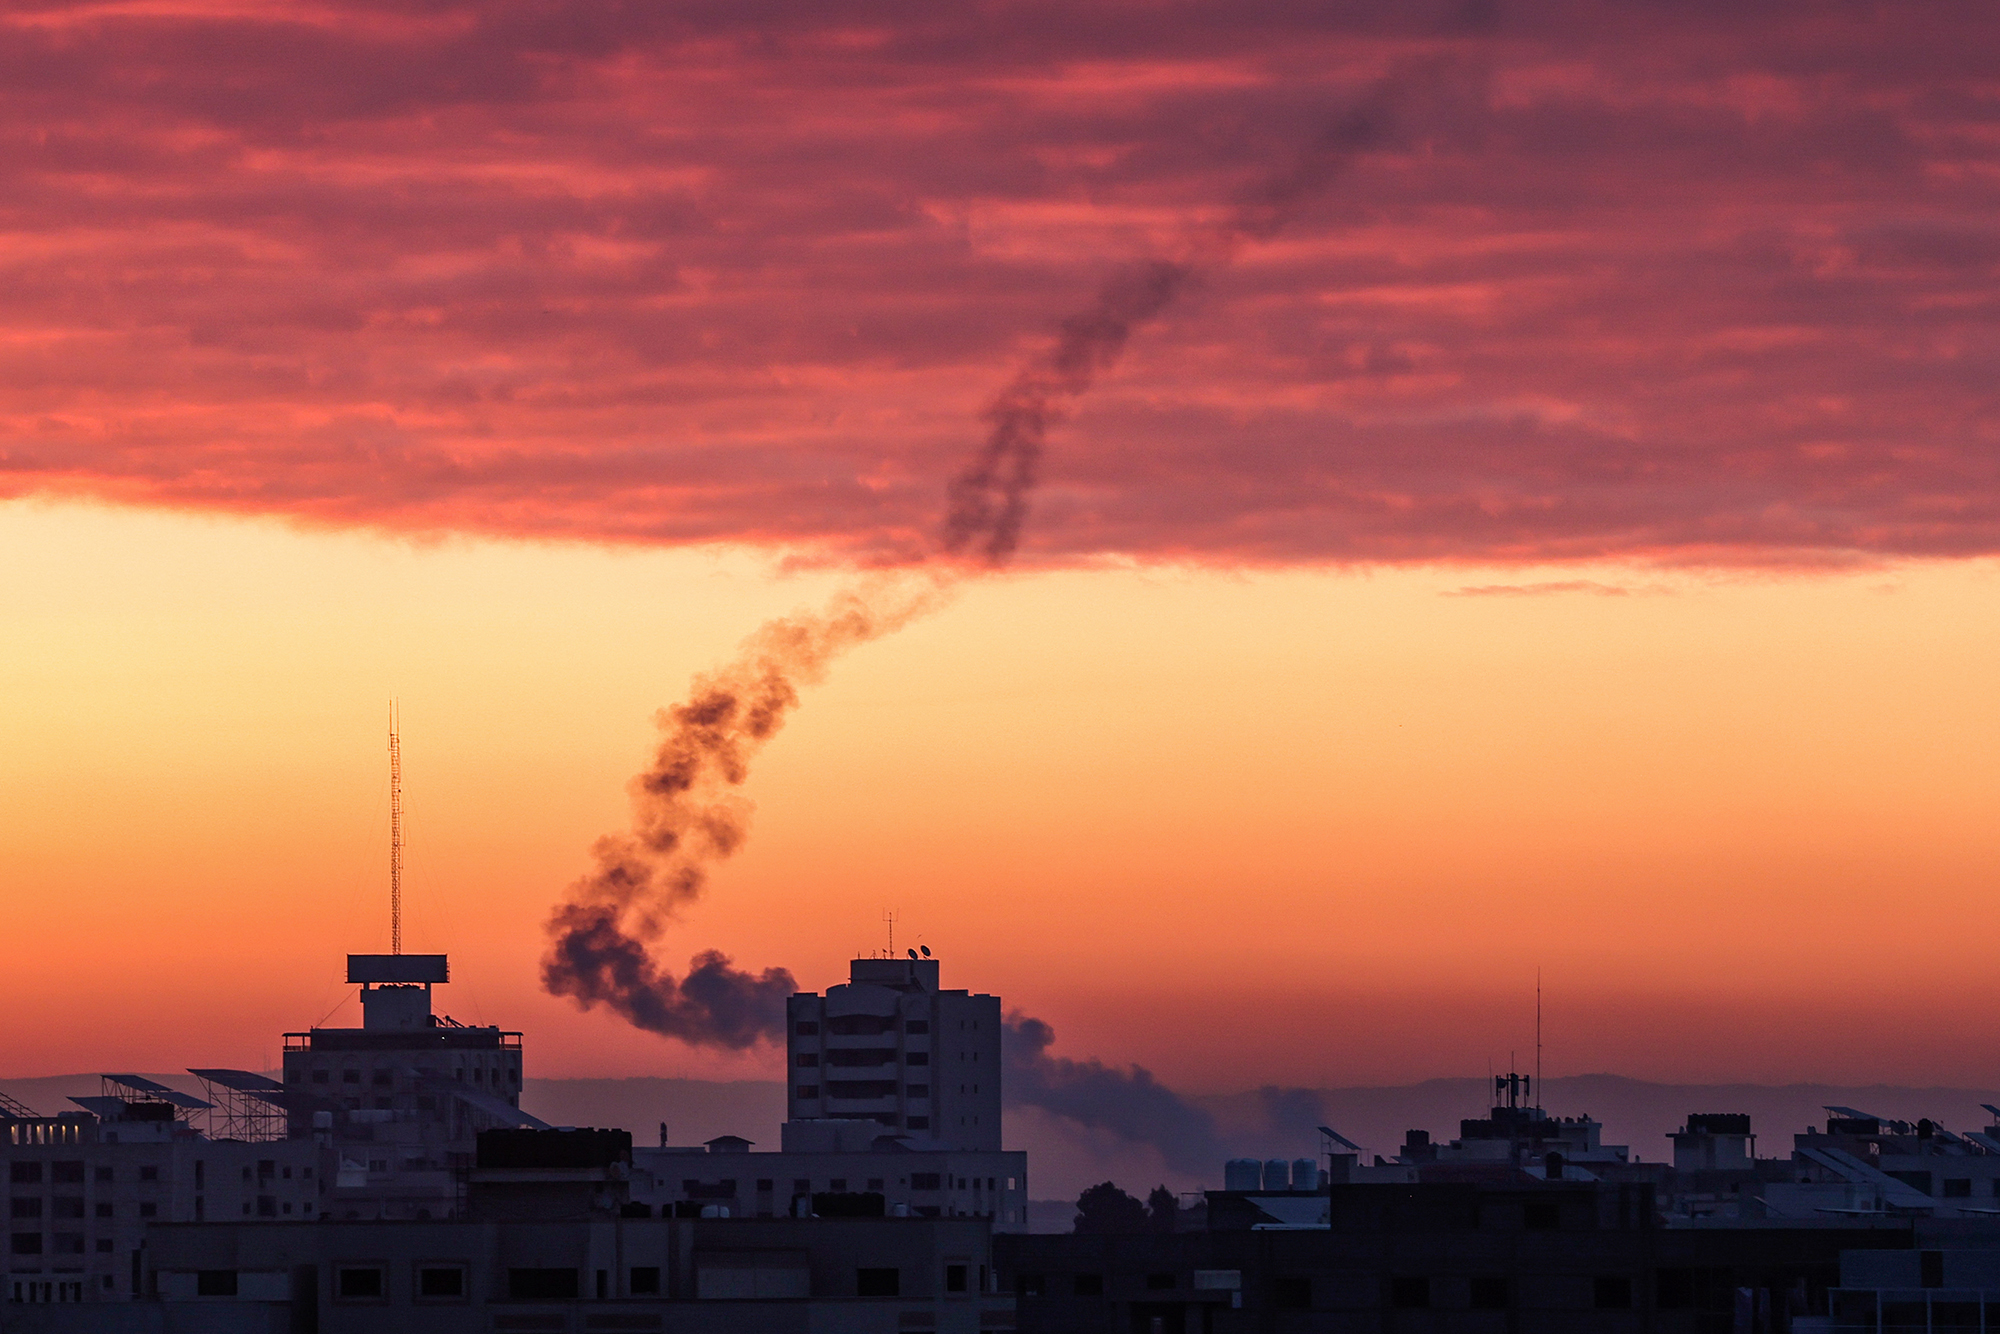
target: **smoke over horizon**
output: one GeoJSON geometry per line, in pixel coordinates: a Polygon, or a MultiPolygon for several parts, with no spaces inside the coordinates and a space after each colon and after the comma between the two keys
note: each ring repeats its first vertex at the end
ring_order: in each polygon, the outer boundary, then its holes
{"type": "MultiPolygon", "coordinates": [[[[750,803],[739,793],[753,758],[839,654],[891,632],[939,605],[958,582],[1005,566],[1018,549],[1050,428],[1119,359],[1135,330],[1158,317],[1191,284],[1229,262],[1244,243],[1269,237],[1380,136],[1385,83],[1362,107],[1333,122],[1288,165],[1237,200],[1222,221],[1186,230],[1175,256],[1121,267],[1102,283],[1091,305],[1061,323],[1055,344],[1020,370],[983,413],[992,427],[976,454],[949,485],[939,550],[911,570],[841,592],[825,611],[781,617],[754,633],[733,663],[697,679],[688,700],[656,716],[664,735],[651,767],[632,781],[633,829],[598,840],[595,870],[572,886],[547,923],[551,942],[542,972],[544,988],[587,1009],[604,1004],[638,1027],[687,1042],[737,1050],[784,1037],[784,998],[797,987],[788,970],[742,971],[717,950],[699,953],[679,980],[657,963],[651,949],[680,910],[700,896],[712,866],[732,855],[746,838],[750,803]]],[[[1048,1054],[1055,1031],[1041,1020],[1016,1013],[1005,1029],[1006,1097],[1159,1149],[1176,1168],[1218,1161],[1216,1130],[1209,1118],[1138,1067],[1125,1070],[1048,1054]]]]}
{"type": "Polygon", "coordinates": [[[1121,1139],[1155,1147],[1169,1168],[1190,1173],[1214,1172],[1225,1156],[1214,1117],[1158,1082],[1145,1067],[1113,1068],[1092,1057],[1080,1060],[1049,1055],[1055,1034],[1051,1025],[1017,1011],[1007,1014],[1003,1030],[1003,1097],[1008,1104],[1031,1106],[1054,1113],[1087,1128],[1107,1131],[1121,1139]]]}
{"type": "Polygon", "coordinates": [[[699,952],[682,980],[658,965],[650,950],[682,907],[700,897],[712,866],[734,854],[746,837],[750,803],[738,793],[753,759],[800,703],[800,689],[820,681],[830,661],[851,647],[885,635],[941,604],[946,586],[932,579],[893,576],[838,593],[824,609],[770,621],[746,641],[734,662],[697,678],[687,700],[655,714],[662,736],[650,766],[631,781],[633,828],[598,840],[592,851],[596,869],[572,885],[546,926],[552,943],[541,970],[544,989],[588,1009],[603,1003],[637,1027],[694,1044],[741,1050],[784,1031],[784,998],[798,988],[788,969],[743,972],[718,950],[699,952]]]}

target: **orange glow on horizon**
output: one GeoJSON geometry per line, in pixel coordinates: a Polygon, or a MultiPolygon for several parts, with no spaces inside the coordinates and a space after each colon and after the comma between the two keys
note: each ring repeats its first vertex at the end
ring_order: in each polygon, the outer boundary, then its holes
{"type": "MultiPolygon", "coordinates": [[[[2000,706],[1983,686],[1999,643],[1991,562],[1804,575],[1722,576],[1617,567],[1236,573],[1157,568],[1003,577],[968,587],[953,606],[845,659],[766,752],[746,790],[758,805],[750,842],[668,942],[672,962],[714,945],[746,967],[788,966],[808,989],[839,979],[850,951],[875,948],[884,907],[946,960],[947,977],[1053,1022],[1061,1052],[1143,1063],[1188,1089],[1381,1083],[1479,1071],[1529,1044],[1533,969],[1549,978],[1552,1074],[1602,1070],[1656,1078],[1977,1080],[1994,996],[1981,931],[2000,837],[1987,813],[2000,706]]],[[[140,512],[17,503],[0,508],[0,605],[14,634],[3,677],[16,707],[0,758],[8,896],[5,1075],[269,1062],[283,1030],[343,1021],[340,954],[386,946],[386,699],[402,699],[409,813],[408,947],[453,954],[442,1010],[527,1031],[530,1073],[769,1077],[773,1055],[692,1053],[540,994],[541,922],[597,836],[623,825],[623,787],[651,739],[648,717],[767,616],[819,600],[835,575],[781,576],[751,556],[461,542],[420,545],[140,512]]]]}

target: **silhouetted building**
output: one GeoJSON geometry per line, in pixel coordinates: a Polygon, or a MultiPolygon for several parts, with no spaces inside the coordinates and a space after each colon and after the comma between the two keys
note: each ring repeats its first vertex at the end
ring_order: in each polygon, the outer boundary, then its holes
{"type": "Polygon", "coordinates": [[[1001,1008],[998,996],[940,990],[939,961],[928,958],[852,960],[849,983],[828,988],[826,994],[798,993],[788,1000],[788,1121],[861,1120],[908,1137],[913,1147],[985,1150],[1001,1149],[1001,1008]]]}
{"type": "Polygon", "coordinates": [[[289,1135],[313,1138],[334,1152],[337,1162],[326,1208],[341,1218],[445,1218],[459,1208],[458,1171],[470,1163],[478,1131],[499,1127],[543,1125],[517,1107],[523,1078],[521,1034],[490,1026],[467,1026],[432,1012],[432,987],[450,978],[445,955],[349,955],[348,982],[361,984],[362,1028],[320,1028],[285,1034],[283,1085],[289,1100],[289,1135]]]}
{"type": "Polygon", "coordinates": [[[1669,1229],[1662,1227],[1648,1186],[1527,1181],[1512,1187],[1476,1183],[1330,1186],[1321,1222],[1304,1224],[1268,1213],[1254,1197],[1210,1191],[1207,1231],[1004,1235],[994,1239],[1002,1283],[1017,1293],[1019,1330],[1066,1334],[1126,1329],[1167,1334],[1230,1334],[1255,1330],[1463,1332],[1660,1331],[1785,1331],[1794,1315],[1826,1314],[1845,1250],[1910,1247],[1910,1224],[1853,1222],[1798,1228],[1669,1229]],[[1738,1323],[1745,1303],[1764,1323],[1738,1323]]]}
{"type": "Polygon", "coordinates": [[[782,1128],[779,1152],[755,1152],[750,1140],[721,1136],[702,1147],[639,1148],[633,1153],[632,1200],[657,1210],[699,1209],[713,1216],[770,1217],[812,1212],[821,1197],[874,1196],[889,1216],[986,1218],[1003,1228],[1027,1226],[1027,1155],[1001,1149],[1001,1004],[997,996],[941,990],[937,959],[853,959],[848,983],[788,1000],[789,1118],[782,1128]]]}
{"type": "Polygon", "coordinates": [[[317,1218],[323,1182],[323,1155],[310,1141],[258,1143],[210,1139],[185,1118],[208,1104],[137,1076],[110,1076],[105,1086],[123,1091],[80,1100],[88,1109],[42,1118],[17,1105],[0,1116],[0,1169],[7,1181],[7,1242],[0,1260],[0,1300],[21,1304],[127,1301],[142,1290],[141,1259],[148,1227],[170,1221],[234,1220],[293,1221],[317,1218]]]}
{"type": "Polygon", "coordinates": [[[148,1254],[148,1275],[167,1318],[183,1329],[315,1330],[320,1334],[489,1334],[493,1331],[698,1331],[725,1334],[881,1334],[898,1331],[976,1334],[1015,1329],[1012,1294],[996,1293],[989,1226],[979,1220],[852,1218],[746,1220],[606,1218],[590,1221],[329,1222],[309,1228],[173,1227],[157,1230],[148,1254]]]}

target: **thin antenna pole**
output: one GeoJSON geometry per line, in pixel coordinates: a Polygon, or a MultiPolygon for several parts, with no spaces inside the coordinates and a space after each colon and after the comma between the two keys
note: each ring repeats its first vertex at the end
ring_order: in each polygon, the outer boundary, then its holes
{"type": "Polygon", "coordinates": [[[392,954],[400,955],[402,946],[402,872],[403,846],[401,822],[402,800],[400,745],[396,702],[392,699],[390,706],[389,748],[391,785],[391,835],[390,866],[392,954]]]}
{"type": "Polygon", "coordinates": [[[884,918],[887,925],[888,957],[895,958],[894,931],[896,916],[894,909],[886,909],[884,914],[884,918]]]}
{"type": "Polygon", "coordinates": [[[1541,969],[1538,965],[1536,988],[1536,1049],[1535,1092],[1537,1109],[1542,1106],[1542,985],[1541,969]]]}

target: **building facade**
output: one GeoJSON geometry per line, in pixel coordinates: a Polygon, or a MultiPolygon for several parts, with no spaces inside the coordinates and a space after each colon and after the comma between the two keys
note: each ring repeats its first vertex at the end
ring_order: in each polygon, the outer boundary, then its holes
{"type": "Polygon", "coordinates": [[[825,994],[799,992],[788,1000],[788,1121],[838,1120],[865,1121],[905,1137],[912,1148],[998,1151],[1001,1147],[1001,1006],[998,996],[942,990],[937,959],[909,957],[853,959],[848,983],[828,988],[825,994]]]}
{"type": "Polygon", "coordinates": [[[143,1256],[149,1227],[168,1222],[314,1220],[320,1216],[327,1184],[324,1153],[310,1141],[259,1143],[210,1139],[185,1120],[187,1109],[159,1099],[106,1097],[90,1099],[96,1110],[0,1119],[0,1158],[7,1185],[7,1246],[0,1267],[0,1299],[10,1304],[128,1301],[143,1291],[143,1256]]]}
{"type": "Polygon", "coordinates": [[[433,986],[449,981],[448,959],[443,955],[349,955],[347,980],[361,985],[362,1027],[317,1029],[285,1034],[283,1085],[291,1137],[315,1139],[334,1153],[337,1164],[326,1207],[338,1218],[450,1218],[459,1208],[457,1173],[466,1165],[479,1130],[543,1124],[518,1108],[524,1070],[521,1034],[490,1026],[467,1026],[433,1012],[433,986]]]}
{"type": "Polygon", "coordinates": [[[1027,1215],[1026,1153],[1015,1151],[911,1150],[892,1141],[884,1144],[757,1153],[738,1140],[706,1149],[636,1149],[633,1154],[632,1199],[660,1213],[696,1206],[737,1217],[780,1217],[809,1210],[814,1195],[880,1195],[887,1216],[987,1218],[1001,1229],[1024,1229],[1027,1215]]]}
{"type": "Polygon", "coordinates": [[[605,1218],[559,1222],[326,1223],[309,1228],[167,1227],[157,1230],[146,1270],[163,1307],[229,1316],[251,1306],[268,1314],[271,1329],[313,1328],[321,1334],[525,1330],[796,1331],[800,1334],[977,1334],[1014,1329],[1013,1297],[996,1291],[989,1228],[979,1220],[856,1218],[793,1220],[605,1218]]]}

